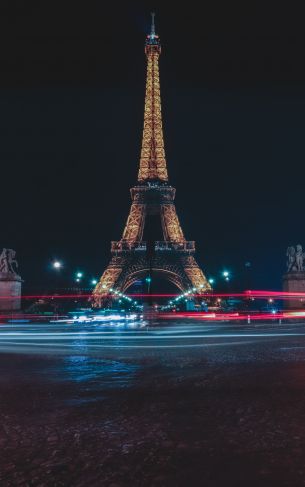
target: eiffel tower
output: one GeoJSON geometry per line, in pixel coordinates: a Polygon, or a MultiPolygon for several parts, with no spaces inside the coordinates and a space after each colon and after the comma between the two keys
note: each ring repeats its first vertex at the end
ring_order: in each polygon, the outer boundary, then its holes
{"type": "Polygon", "coordinates": [[[118,291],[124,293],[136,280],[156,274],[163,276],[183,292],[191,290],[195,293],[212,290],[210,285],[195,259],[195,242],[186,240],[178,219],[174,203],[176,189],[168,184],[168,176],[163,136],[160,93],[159,70],[159,59],[161,48],[159,36],[155,32],[154,14],[152,14],[151,33],[146,37],[145,50],[147,61],[147,71],[143,135],[137,186],[130,189],[132,202],[130,211],[121,240],[111,242],[111,249],[112,257],[93,292],[93,300],[94,306],[99,307],[103,306],[107,300],[110,292],[118,291]],[[160,238],[155,238],[159,231],[160,238]]]}

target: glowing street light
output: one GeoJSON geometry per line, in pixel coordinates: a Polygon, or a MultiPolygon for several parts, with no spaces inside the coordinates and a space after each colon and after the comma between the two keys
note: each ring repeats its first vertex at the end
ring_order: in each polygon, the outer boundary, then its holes
{"type": "Polygon", "coordinates": [[[92,285],[96,285],[98,281],[96,279],[92,279],[91,283],[92,285]]]}
{"type": "Polygon", "coordinates": [[[76,275],[76,277],[80,279],[81,278],[83,277],[83,273],[81,272],[77,272],[76,275]]]}
{"type": "Polygon", "coordinates": [[[228,278],[229,276],[229,272],[228,271],[224,271],[223,273],[223,277],[228,278]]]}
{"type": "Polygon", "coordinates": [[[213,284],[215,282],[214,278],[209,278],[208,282],[211,284],[213,284]]]}
{"type": "Polygon", "coordinates": [[[62,267],[62,263],[59,261],[54,261],[52,265],[54,267],[52,268],[59,269],[62,267]]]}
{"type": "Polygon", "coordinates": [[[80,282],[80,278],[76,278],[76,282],[80,282]]]}

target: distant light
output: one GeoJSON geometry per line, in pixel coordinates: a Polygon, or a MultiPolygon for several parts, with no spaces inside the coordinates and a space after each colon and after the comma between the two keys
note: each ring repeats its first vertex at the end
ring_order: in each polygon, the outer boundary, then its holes
{"type": "Polygon", "coordinates": [[[56,269],[60,269],[62,267],[62,263],[58,261],[54,261],[56,262],[53,262],[53,267],[56,269]]]}
{"type": "Polygon", "coordinates": [[[104,284],[102,286],[103,289],[106,289],[107,286],[104,284]]]}
{"type": "Polygon", "coordinates": [[[213,279],[215,278],[211,278],[207,281],[211,284],[213,284],[215,280],[213,279]]]}
{"type": "Polygon", "coordinates": [[[223,275],[225,278],[229,276],[229,272],[228,271],[225,271],[224,270],[223,275]]]}
{"type": "Polygon", "coordinates": [[[152,278],[150,277],[146,277],[145,281],[148,283],[150,283],[152,280],[152,278]]]}
{"type": "Polygon", "coordinates": [[[276,310],[273,309],[272,312],[272,314],[276,314],[276,310]]]}
{"type": "Polygon", "coordinates": [[[95,279],[94,279],[91,281],[92,285],[96,285],[98,281],[95,279]]]}
{"type": "Polygon", "coordinates": [[[82,278],[83,277],[83,273],[81,272],[77,272],[76,277],[78,278],[82,278]]]}
{"type": "Polygon", "coordinates": [[[80,278],[76,278],[76,282],[80,282],[80,278]]]}
{"type": "Polygon", "coordinates": [[[272,303],[274,301],[272,300],[274,299],[270,298],[268,299],[269,303],[272,303]]]}
{"type": "Polygon", "coordinates": [[[230,280],[229,277],[225,277],[225,280],[228,281],[230,280]]]}

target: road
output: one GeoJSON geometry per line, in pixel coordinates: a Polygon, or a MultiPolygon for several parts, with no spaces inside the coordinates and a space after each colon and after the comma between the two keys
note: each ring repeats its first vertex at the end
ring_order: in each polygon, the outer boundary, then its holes
{"type": "Polygon", "coordinates": [[[274,322],[249,324],[211,323],[183,319],[167,321],[137,321],[130,323],[114,323],[110,326],[100,325],[36,324],[0,325],[0,447],[0,486],[30,485],[37,486],[186,486],[292,486],[305,485],[304,455],[305,451],[305,323],[281,324],[274,322]]]}

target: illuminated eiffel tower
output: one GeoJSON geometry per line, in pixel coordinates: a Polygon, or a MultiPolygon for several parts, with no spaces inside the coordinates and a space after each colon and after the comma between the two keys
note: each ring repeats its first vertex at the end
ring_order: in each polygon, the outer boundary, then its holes
{"type": "Polygon", "coordinates": [[[179,222],[174,203],[175,189],[168,184],[168,176],[163,137],[160,93],[159,70],[158,62],[161,51],[160,40],[155,31],[154,14],[152,14],[151,34],[146,36],[145,50],[147,61],[147,72],[143,137],[137,185],[131,189],[132,204],[125,228],[121,240],[112,242],[111,247],[112,257],[109,263],[93,292],[93,301],[95,306],[99,307],[104,305],[110,293],[116,291],[124,293],[136,280],[156,274],[162,275],[169,281],[174,284],[183,292],[190,290],[197,292],[209,291],[211,287],[202,271],[194,258],[195,248],[195,242],[186,240],[179,222]]]}

